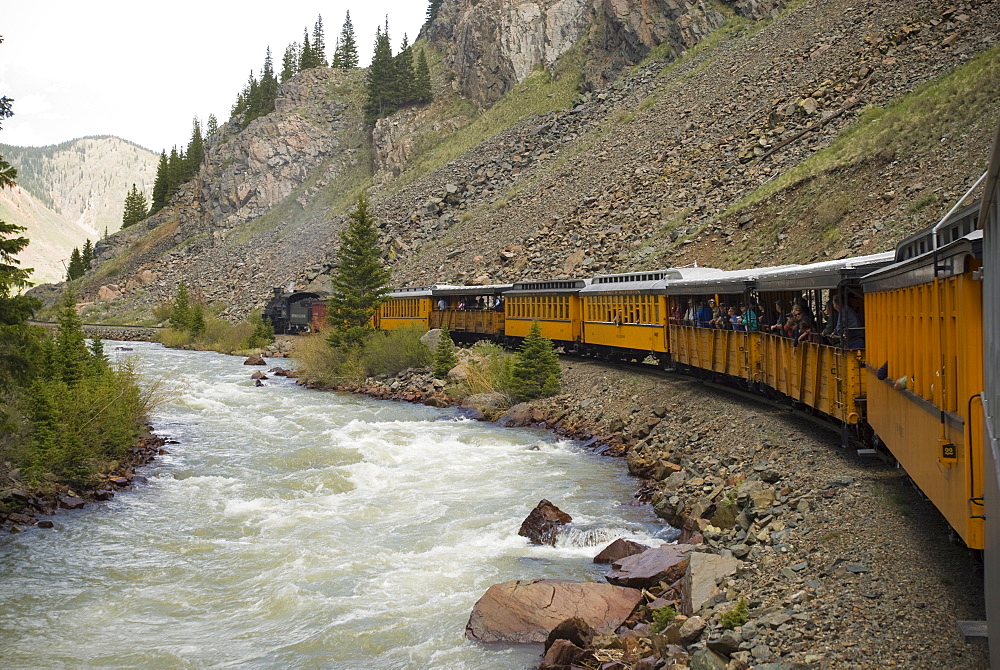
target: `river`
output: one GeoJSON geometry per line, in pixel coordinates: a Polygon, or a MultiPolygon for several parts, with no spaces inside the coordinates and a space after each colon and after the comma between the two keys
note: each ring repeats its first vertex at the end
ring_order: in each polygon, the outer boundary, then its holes
{"type": "Polygon", "coordinates": [[[147,378],[160,380],[171,397],[151,418],[159,435],[178,442],[143,472],[149,481],[104,503],[54,516],[55,530],[33,528],[0,540],[0,664],[5,668],[400,668],[499,669],[537,666],[540,648],[485,647],[465,640],[464,627],[474,602],[494,583],[521,578],[602,579],[603,569],[589,558],[619,535],[655,544],[664,530],[646,507],[627,504],[635,487],[620,461],[600,457],[540,430],[506,428],[458,418],[456,411],[307,390],[279,377],[255,388],[242,359],[213,353],[168,350],[151,343],[108,343],[114,357],[135,356],[147,378]],[[522,519],[544,497],[575,517],[572,527],[556,547],[533,547],[516,534],[522,519]]]}

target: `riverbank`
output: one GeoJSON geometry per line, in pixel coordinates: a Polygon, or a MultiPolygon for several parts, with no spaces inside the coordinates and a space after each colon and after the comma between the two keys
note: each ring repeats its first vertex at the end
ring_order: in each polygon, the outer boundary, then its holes
{"type": "MultiPolygon", "coordinates": [[[[946,523],[893,466],[839,447],[839,434],[768,402],[739,397],[683,376],[616,367],[595,362],[563,360],[563,392],[555,397],[512,408],[500,421],[512,425],[539,425],[609,447],[603,453],[624,455],[625,466],[642,481],[636,496],[651,503],[659,517],[684,531],[684,540],[700,544],[699,551],[735,556],[743,562],[736,573],[718,583],[718,593],[698,613],[706,626],[683,651],[671,657],[680,664],[695,657],[702,667],[819,668],[988,668],[987,647],[967,644],[956,628],[956,620],[984,618],[981,573],[975,553],[949,543],[946,523]],[[749,602],[749,622],[726,636],[719,620],[743,597],[749,602]]],[[[445,400],[444,385],[415,370],[400,376],[345,388],[377,397],[433,403],[445,400]]],[[[655,667],[653,637],[648,628],[649,608],[642,608],[616,643],[602,636],[606,656],[622,659],[620,668],[655,667]],[[628,636],[647,641],[625,643],[628,636]]]]}
{"type": "Polygon", "coordinates": [[[92,485],[71,487],[64,484],[54,484],[44,489],[31,489],[18,479],[15,472],[5,462],[0,469],[0,534],[21,532],[26,527],[52,528],[54,524],[50,518],[63,509],[80,509],[91,503],[111,500],[118,491],[129,490],[135,485],[145,482],[145,477],[136,473],[137,469],[150,463],[158,456],[169,453],[164,447],[166,440],[153,434],[151,425],[137,437],[130,451],[115,470],[98,475],[92,485]]]}

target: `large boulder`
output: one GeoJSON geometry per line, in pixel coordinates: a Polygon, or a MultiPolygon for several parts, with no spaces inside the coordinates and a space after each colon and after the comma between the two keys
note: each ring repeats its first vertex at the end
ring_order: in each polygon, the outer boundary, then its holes
{"type": "Polygon", "coordinates": [[[572,521],[572,517],[547,500],[543,498],[523,521],[517,535],[527,537],[534,544],[540,544],[554,546],[559,527],[572,521]]]}
{"type": "Polygon", "coordinates": [[[592,562],[600,564],[611,564],[625,557],[639,554],[649,549],[649,547],[630,540],[622,538],[618,538],[596,555],[592,562]]]}
{"type": "Polygon", "coordinates": [[[612,570],[606,576],[607,581],[612,584],[634,588],[647,588],[662,582],[670,584],[684,576],[688,566],[689,557],[696,547],[688,544],[676,544],[674,545],[665,545],[647,550],[641,553],[623,558],[613,563],[612,570]]]}
{"type": "Polygon", "coordinates": [[[531,425],[534,421],[534,415],[532,407],[527,403],[520,403],[510,408],[505,414],[498,419],[498,423],[502,426],[509,427],[519,427],[531,425]]]}
{"type": "Polygon", "coordinates": [[[420,337],[419,341],[427,347],[431,352],[435,352],[442,335],[441,329],[430,329],[425,334],[420,337]]]}
{"type": "Polygon", "coordinates": [[[565,620],[575,617],[581,619],[599,634],[612,632],[628,618],[642,599],[641,591],[634,589],[599,583],[541,579],[537,580],[515,580],[491,586],[475,605],[466,628],[466,634],[469,639],[480,642],[535,643],[545,642],[550,632],[565,620]]]}
{"type": "Polygon", "coordinates": [[[264,358],[259,354],[252,354],[246,358],[243,364],[246,365],[259,365],[261,366],[266,365],[264,358]]]}
{"type": "Polygon", "coordinates": [[[714,596],[719,592],[717,584],[723,578],[734,574],[741,564],[740,560],[730,555],[721,555],[696,552],[690,555],[682,586],[682,596],[681,609],[684,614],[690,616],[697,612],[714,596]]]}

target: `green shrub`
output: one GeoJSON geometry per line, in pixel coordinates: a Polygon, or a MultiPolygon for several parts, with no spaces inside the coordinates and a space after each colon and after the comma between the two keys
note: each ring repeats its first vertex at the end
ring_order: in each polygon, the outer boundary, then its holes
{"type": "Polygon", "coordinates": [[[749,604],[746,598],[741,597],[733,609],[721,615],[720,622],[723,628],[732,629],[742,625],[748,622],[750,618],[749,613],[749,604]]]}
{"type": "Polygon", "coordinates": [[[294,353],[300,375],[307,382],[325,385],[331,385],[348,381],[357,381],[373,375],[393,374],[412,367],[426,367],[431,361],[431,352],[420,341],[423,332],[412,327],[386,332],[380,331],[369,333],[358,347],[333,348],[323,336],[311,336],[298,339],[294,353]]]}
{"type": "Polygon", "coordinates": [[[669,605],[653,610],[651,614],[653,622],[650,624],[649,629],[651,633],[657,634],[661,633],[671,624],[678,614],[674,607],[669,605]]]}
{"type": "Polygon", "coordinates": [[[455,388],[456,393],[463,396],[484,393],[499,393],[511,401],[512,375],[514,355],[496,344],[486,341],[480,341],[472,346],[465,364],[466,377],[455,388]]]}

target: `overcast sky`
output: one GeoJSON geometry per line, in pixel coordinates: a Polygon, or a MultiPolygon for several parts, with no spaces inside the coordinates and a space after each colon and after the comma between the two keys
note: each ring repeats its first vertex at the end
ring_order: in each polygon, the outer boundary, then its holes
{"type": "Polygon", "coordinates": [[[289,0],[270,1],[169,0],[165,2],[140,3],[111,0],[22,0],[8,3],[0,17],[0,94],[12,98],[14,116],[1,122],[0,143],[23,146],[44,146],[90,135],[116,135],[158,152],[176,145],[183,149],[190,138],[192,118],[196,115],[204,122],[211,112],[223,123],[252,69],[258,76],[269,45],[278,74],[286,45],[301,41],[304,28],[311,34],[318,15],[322,15],[328,60],[347,14],[350,10],[362,67],[370,62],[376,27],[388,18],[394,53],[406,32],[412,43],[424,21],[428,1],[422,0],[383,0],[376,2],[289,0]]]}

